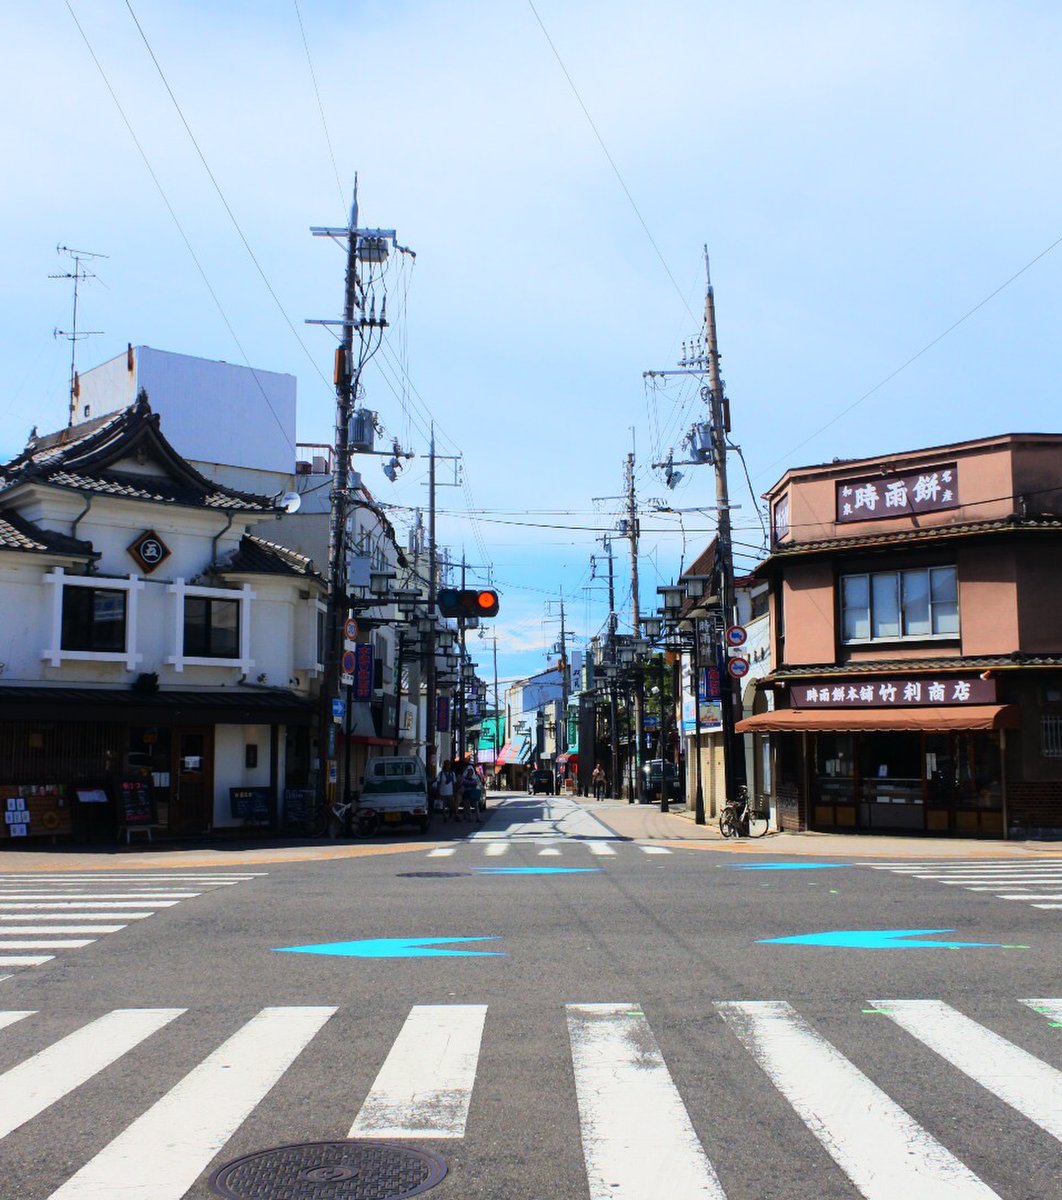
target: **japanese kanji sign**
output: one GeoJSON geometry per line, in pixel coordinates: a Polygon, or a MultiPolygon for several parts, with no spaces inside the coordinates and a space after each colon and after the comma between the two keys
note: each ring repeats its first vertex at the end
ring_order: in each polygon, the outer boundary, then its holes
{"type": "Polygon", "coordinates": [[[985,680],[975,676],[944,676],[922,679],[898,678],[870,681],[863,679],[838,679],[807,684],[797,683],[791,685],[791,706],[795,708],[922,707],[940,707],[970,704],[989,704],[997,702],[996,682],[992,679],[985,680]]]}
{"type": "Polygon", "coordinates": [[[354,649],[355,661],[353,675],[353,699],[359,701],[372,701],[374,675],[373,646],[368,643],[358,643],[354,649]]]}
{"type": "Polygon", "coordinates": [[[887,518],[949,509],[959,507],[958,472],[955,462],[904,474],[881,475],[865,478],[839,481],[836,485],[836,502],[837,522],[842,523],[887,518]]]}

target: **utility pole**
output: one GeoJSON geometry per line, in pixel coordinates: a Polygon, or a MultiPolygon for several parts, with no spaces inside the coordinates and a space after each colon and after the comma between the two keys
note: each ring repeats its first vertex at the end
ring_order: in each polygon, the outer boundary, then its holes
{"type": "Polygon", "coordinates": [[[435,616],[437,597],[436,495],[436,465],[434,423],[432,422],[430,440],[429,473],[429,560],[428,605],[429,626],[427,630],[426,733],[425,759],[428,779],[435,779],[438,773],[436,757],[437,694],[435,616]]]}
{"type": "Polygon", "coordinates": [[[57,328],[53,330],[53,337],[68,339],[71,344],[71,354],[69,396],[69,412],[68,425],[74,425],[78,387],[78,377],[76,369],[76,347],[78,341],[103,332],[92,330],[78,330],[78,317],[79,285],[82,281],[98,277],[82,268],[82,260],[110,257],[103,254],[74,249],[63,245],[57,245],[56,250],[59,254],[65,253],[73,259],[73,271],[49,275],[53,279],[69,279],[73,281],[73,301],[71,330],[64,331],[57,328]]]}
{"type": "MultiPolygon", "coordinates": [[[[340,342],[335,357],[336,419],[329,538],[329,585],[324,679],[321,691],[321,751],[329,763],[326,784],[332,782],[331,776],[336,767],[336,722],[333,716],[333,701],[339,699],[340,663],[343,647],[343,627],[350,608],[348,572],[348,522],[352,511],[350,481],[350,425],[363,367],[379,347],[387,326],[385,296],[377,316],[375,292],[361,279],[360,264],[368,264],[371,284],[373,266],[384,263],[392,246],[398,250],[395,230],[358,228],[358,190],[355,176],[351,213],[347,227],[311,227],[311,235],[347,243],[343,317],[339,320],[313,320],[306,323],[340,327],[340,342]],[[354,353],[355,331],[359,342],[357,357],[354,353]]],[[[343,778],[344,798],[350,799],[350,778],[343,778]]],[[[345,717],[349,745],[351,715],[348,707],[345,717]]]]}
{"type": "MultiPolygon", "coordinates": [[[[731,429],[729,405],[720,371],[713,287],[711,282],[708,249],[704,246],[704,256],[706,275],[704,352],[700,352],[696,343],[687,351],[686,346],[678,369],[644,372],[647,378],[678,375],[707,377],[707,384],[701,388],[701,396],[708,408],[708,424],[695,424],[686,437],[691,450],[691,465],[710,463],[714,467],[717,522],[717,574],[721,609],[725,625],[736,619],[732,530],[727,475],[728,435],[731,429]]],[[[740,701],[740,684],[735,685],[717,641],[711,648],[712,662],[719,665],[723,735],[724,776],[727,800],[735,800],[737,785],[745,782],[745,763],[739,736],[735,732],[735,711],[740,701]]],[[[702,823],[703,805],[700,781],[699,729],[700,720],[697,716],[697,820],[702,823]]],[[[655,465],[666,468],[670,480],[673,474],[674,459],[669,455],[668,462],[655,465]]],[[[699,675],[699,664],[696,645],[694,663],[699,675]]],[[[695,632],[699,629],[699,618],[694,617],[695,632]]],[[[693,687],[699,688],[700,681],[697,677],[693,687]]]]}
{"type": "MultiPolygon", "coordinates": [[[[632,611],[634,635],[636,639],[640,636],[640,607],[638,561],[639,526],[634,477],[634,452],[627,454],[626,467],[627,529],[631,555],[632,611]]],[[[635,745],[633,760],[634,771],[629,801],[634,802],[639,784],[644,734],[644,723],[642,698],[640,689],[635,691],[633,708],[635,745]]]]}
{"type": "MultiPolygon", "coordinates": [[[[706,349],[717,510],[717,551],[719,560],[720,598],[725,624],[730,625],[736,621],[732,532],[727,475],[727,436],[731,428],[729,406],[720,372],[713,287],[711,282],[708,249],[704,246],[706,278],[705,315],[706,349]]],[[[724,775],[727,801],[736,800],[738,785],[746,781],[744,755],[741,751],[741,741],[734,731],[736,711],[741,699],[740,683],[734,680],[722,661],[720,675],[722,704],[724,775]]]]}
{"type": "MultiPolygon", "coordinates": [[[[616,662],[616,632],[617,620],[615,608],[614,565],[612,542],[610,536],[606,535],[601,539],[608,556],[609,631],[608,641],[609,651],[609,660],[614,677],[616,662]]],[[[610,679],[609,689],[610,711],[610,746],[611,752],[610,775],[610,792],[619,786],[618,714],[617,708],[615,678],[610,679]]]]}

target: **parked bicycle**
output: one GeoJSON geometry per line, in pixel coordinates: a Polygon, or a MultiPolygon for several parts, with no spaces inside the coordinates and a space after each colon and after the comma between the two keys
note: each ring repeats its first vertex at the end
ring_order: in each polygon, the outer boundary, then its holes
{"type": "Polygon", "coordinates": [[[747,836],[752,837],[762,837],[769,829],[769,817],[766,805],[761,797],[757,809],[752,809],[748,789],[742,784],[738,789],[737,799],[725,805],[720,815],[719,822],[720,832],[724,838],[747,836]]]}
{"type": "Polygon", "coordinates": [[[330,804],[325,804],[318,813],[314,836],[321,837],[338,838],[342,836],[350,836],[353,817],[354,806],[353,802],[336,799],[330,804]]]}

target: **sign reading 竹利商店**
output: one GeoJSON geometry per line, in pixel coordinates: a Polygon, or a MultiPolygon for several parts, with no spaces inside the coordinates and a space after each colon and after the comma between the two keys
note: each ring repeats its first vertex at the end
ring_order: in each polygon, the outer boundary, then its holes
{"type": "Polygon", "coordinates": [[[795,708],[947,706],[969,704],[990,704],[998,702],[995,679],[983,679],[978,676],[968,677],[943,676],[929,679],[901,678],[869,681],[844,679],[812,684],[791,684],[791,706],[795,708]]]}
{"type": "Polygon", "coordinates": [[[902,474],[881,474],[869,477],[838,481],[836,485],[836,510],[838,523],[846,523],[951,509],[959,506],[958,471],[955,462],[902,474]]]}

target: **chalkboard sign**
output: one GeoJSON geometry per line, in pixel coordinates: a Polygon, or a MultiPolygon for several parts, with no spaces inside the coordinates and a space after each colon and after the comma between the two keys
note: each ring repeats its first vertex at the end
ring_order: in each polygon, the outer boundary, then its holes
{"type": "Polygon", "coordinates": [[[314,789],[290,788],[284,791],[284,820],[286,825],[290,827],[302,827],[307,825],[312,818],[315,805],[315,793],[314,789]]]}
{"type": "Polygon", "coordinates": [[[270,787],[244,787],[242,788],[230,788],[230,813],[233,818],[245,820],[266,821],[270,820],[270,787]]]}
{"type": "Polygon", "coordinates": [[[125,780],[119,784],[118,812],[120,825],[124,827],[149,826],[156,823],[152,785],[150,780],[125,780]]]}

